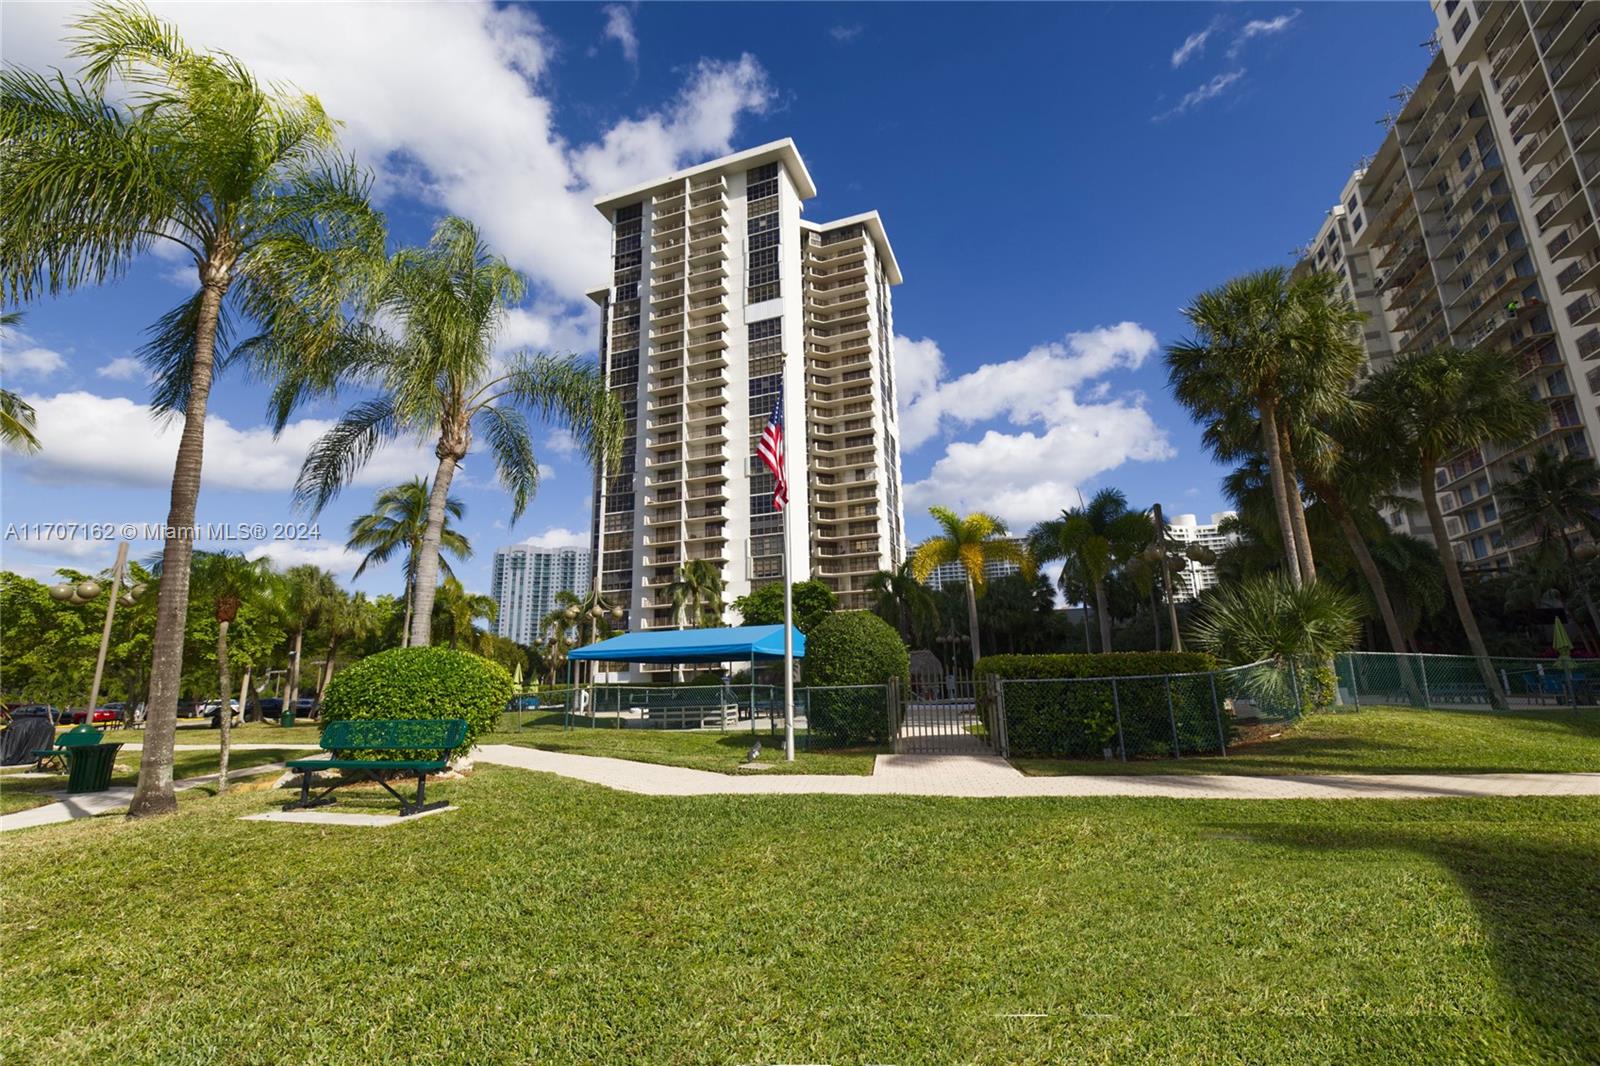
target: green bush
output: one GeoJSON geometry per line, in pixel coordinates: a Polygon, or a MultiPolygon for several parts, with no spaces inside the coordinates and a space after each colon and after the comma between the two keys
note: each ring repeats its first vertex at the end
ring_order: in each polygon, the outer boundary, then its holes
{"type": "Polygon", "coordinates": [[[1216,668],[1215,660],[1203,653],[1129,652],[1101,654],[1001,655],[982,658],[976,666],[980,677],[993,675],[1008,681],[1003,690],[1010,754],[1021,757],[1100,757],[1107,748],[1124,751],[1128,756],[1159,755],[1192,754],[1219,750],[1229,727],[1223,715],[1223,733],[1219,735],[1217,705],[1228,693],[1219,690],[1214,704],[1210,672],[1216,668]],[[1118,678],[1117,684],[1095,678],[1118,678]]]}
{"type": "MultiPolygon", "coordinates": [[[[467,740],[452,755],[465,755],[479,737],[493,730],[514,689],[510,673],[502,665],[472,654],[441,647],[397,648],[364,658],[337,673],[329,683],[321,714],[323,720],[439,719],[462,718],[468,723],[467,740]]],[[[405,758],[414,757],[411,753],[393,752],[378,757],[405,758]]]]}
{"type": "Polygon", "coordinates": [[[804,676],[808,690],[808,726],[814,740],[837,745],[882,744],[889,740],[889,714],[884,688],[851,688],[830,686],[883,686],[893,677],[909,685],[909,654],[894,628],[868,611],[835,612],[821,620],[807,637],[804,676]]]}
{"type": "Polygon", "coordinates": [[[1092,654],[1014,654],[985,656],[977,662],[976,672],[979,677],[994,675],[1003,679],[1018,678],[1047,678],[1124,677],[1132,676],[1206,672],[1218,668],[1215,659],[1208,654],[1195,652],[1149,652],[1142,651],[1092,654]]]}

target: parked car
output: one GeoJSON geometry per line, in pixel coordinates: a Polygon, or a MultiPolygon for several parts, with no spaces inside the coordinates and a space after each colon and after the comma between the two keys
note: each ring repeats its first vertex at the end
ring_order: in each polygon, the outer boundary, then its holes
{"type": "MultiPolygon", "coordinates": [[[[95,725],[112,724],[123,722],[123,711],[103,705],[94,709],[92,720],[95,725]]],[[[57,720],[58,724],[66,724],[73,725],[82,724],[85,720],[85,708],[70,708],[60,712],[57,720]]]]}
{"type": "Polygon", "coordinates": [[[8,721],[18,718],[47,717],[54,723],[61,721],[61,711],[53,706],[46,704],[12,704],[5,708],[4,718],[8,721]]]}
{"type": "MultiPolygon", "coordinates": [[[[210,700],[200,705],[199,712],[200,717],[210,719],[213,727],[217,727],[219,723],[218,718],[222,702],[218,700],[210,700]]],[[[232,713],[233,724],[239,724],[243,721],[238,700],[231,697],[228,702],[232,713]]]]}
{"type": "Polygon", "coordinates": [[[259,699],[260,713],[263,719],[275,719],[281,716],[283,708],[283,699],[274,697],[259,699]]]}
{"type": "Polygon", "coordinates": [[[198,709],[199,705],[194,699],[180,699],[177,704],[176,716],[180,718],[190,718],[197,717],[199,713],[198,709]]]}

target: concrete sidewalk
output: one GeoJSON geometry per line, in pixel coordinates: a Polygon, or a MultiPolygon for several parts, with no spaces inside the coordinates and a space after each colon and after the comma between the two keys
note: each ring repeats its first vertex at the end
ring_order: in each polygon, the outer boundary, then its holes
{"type": "Polygon", "coordinates": [[[473,750],[477,762],[551,773],[628,792],[649,795],[774,795],[797,794],[889,795],[972,797],[1134,797],[1200,799],[1318,799],[1363,798],[1402,799],[1457,797],[1577,795],[1600,796],[1600,773],[1542,773],[1255,776],[1237,775],[1132,775],[1027,777],[998,757],[959,755],[879,755],[871,776],[819,775],[739,776],[618,759],[550,752],[522,746],[494,744],[473,750]]]}
{"type": "MultiPolygon", "coordinates": [[[[0,833],[37,826],[93,817],[128,807],[136,790],[131,786],[115,786],[99,792],[74,795],[63,792],[53,793],[62,797],[59,801],[0,816],[0,833]]],[[[230,770],[229,781],[270,772],[282,773],[285,764],[278,762],[230,770]]],[[[174,791],[181,791],[217,782],[219,774],[209,774],[174,781],[174,791]]]]}

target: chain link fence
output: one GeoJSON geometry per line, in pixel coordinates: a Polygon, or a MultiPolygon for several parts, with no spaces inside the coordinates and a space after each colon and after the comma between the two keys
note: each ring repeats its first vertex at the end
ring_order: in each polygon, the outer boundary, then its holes
{"type": "MultiPolygon", "coordinates": [[[[1340,704],[1357,707],[1371,703],[1430,709],[1493,709],[1493,698],[1476,659],[1471,656],[1349,652],[1335,658],[1340,704]]],[[[1600,700],[1600,663],[1577,660],[1567,669],[1550,658],[1491,657],[1490,664],[1510,706],[1524,708],[1560,706],[1572,707],[1595,706],[1600,700]]]]}
{"type": "Polygon", "coordinates": [[[1262,662],[1246,666],[1196,673],[1091,678],[1003,679],[999,682],[1005,726],[1005,747],[1001,755],[1025,757],[1116,758],[1226,754],[1239,720],[1290,721],[1298,717],[1305,693],[1296,667],[1262,662]]]}

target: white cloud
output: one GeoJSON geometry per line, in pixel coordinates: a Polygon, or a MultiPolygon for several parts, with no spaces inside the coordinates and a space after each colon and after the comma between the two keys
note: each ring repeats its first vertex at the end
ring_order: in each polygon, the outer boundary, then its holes
{"type": "Polygon", "coordinates": [[[1173,51],[1170,58],[1171,66],[1175,69],[1181,66],[1196,55],[1203,53],[1207,41],[1213,32],[1217,29],[1219,24],[1217,20],[1213,21],[1201,30],[1189,35],[1179,47],[1173,51]]]}
{"type": "Polygon", "coordinates": [[[858,23],[849,25],[834,25],[829,30],[830,35],[837,43],[850,43],[857,39],[863,31],[864,27],[858,23]]]}
{"type": "Polygon", "coordinates": [[[339,542],[324,540],[280,540],[259,543],[244,550],[245,557],[252,560],[264,557],[270,559],[274,567],[281,570],[292,566],[313,565],[340,577],[349,578],[360,565],[364,557],[362,553],[352,551],[339,542]]]}
{"type": "Polygon", "coordinates": [[[952,427],[1002,420],[1022,430],[1011,434],[991,427],[977,441],[951,441],[926,478],[906,486],[907,503],[917,508],[937,503],[965,510],[988,510],[1019,526],[1047,518],[1073,500],[1080,483],[1131,460],[1160,460],[1174,454],[1163,430],[1155,424],[1138,392],[1112,397],[1108,382],[1094,381],[1113,371],[1138,368],[1159,348],[1154,334],[1133,322],[1069,334],[1061,341],[1039,346],[1017,359],[985,365],[953,379],[944,379],[944,357],[934,340],[895,339],[902,394],[901,432],[903,449],[910,452],[952,427]],[[1088,401],[1077,394],[1087,386],[1088,401]]]}
{"type": "MultiPolygon", "coordinates": [[[[153,418],[146,404],[119,397],[104,397],[77,390],[48,397],[26,396],[35,409],[41,451],[35,455],[8,457],[8,466],[35,482],[58,484],[163,487],[170,484],[182,421],[153,418]]],[[[311,443],[334,424],[328,420],[304,419],[289,424],[275,440],[267,426],[238,428],[219,416],[207,417],[203,483],[209,488],[288,492],[292,487],[311,443]]],[[[430,448],[399,440],[382,448],[353,480],[355,485],[386,485],[433,472],[437,462],[430,448]]]]}
{"type": "Polygon", "coordinates": [[[570,430],[563,428],[557,428],[552,430],[546,440],[545,445],[549,450],[560,456],[569,458],[577,454],[577,441],[570,430]]]}
{"type": "Polygon", "coordinates": [[[13,326],[0,330],[0,373],[7,377],[45,377],[65,368],[66,362],[61,353],[37,344],[28,334],[13,326]]]}
{"type": "Polygon", "coordinates": [[[634,24],[632,9],[621,4],[610,4],[603,9],[607,20],[602,34],[605,39],[615,40],[621,48],[625,58],[630,64],[638,64],[639,44],[634,24]]]}
{"type": "Polygon", "coordinates": [[[519,542],[520,545],[541,548],[578,547],[589,547],[589,536],[587,532],[577,531],[559,527],[551,527],[540,533],[529,537],[519,542]]]}
{"type": "Polygon", "coordinates": [[[1184,95],[1177,106],[1153,117],[1153,121],[1160,121],[1183,114],[1192,108],[1223,94],[1246,74],[1244,67],[1235,70],[1219,74],[1184,95]]]}
{"type": "Polygon", "coordinates": [[[145,373],[144,367],[137,358],[126,356],[112,359],[97,369],[96,375],[116,380],[133,380],[143,377],[145,373]]]}
{"type": "Polygon", "coordinates": [[[1230,46],[1227,54],[1229,59],[1236,58],[1246,43],[1254,38],[1273,35],[1283,32],[1302,14],[1298,8],[1289,13],[1269,19],[1252,19],[1244,25],[1230,46]]]}
{"type": "MultiPolygon", "coordinates": [[[[403,188],[442,208],[476,219],[492,245],[559,300],[579,303],[606,259],[607,229],[591,203],[596,195],[729,150],[740,119],[765,110],[772,95],[765,72],[753,56],[702,61],[691,68],[677,98],[615,124],[597,143],[574,145],[557,132],[547,78],[552,46],[531,8],[488,4],[308,4],[295,6],[292,19],[274,4],[155,4],[158,13],[173,20],[192,45],[227,48],[264,77],[312,91],[343,125],[343,144],[377,172],[380,195],[403,188]]],[[[4,60],[31,67],[68,66],[61,39],[85,4],[7,4],[4,60]]],[[[579,304],[570,315],[590,319],[594,312],[579,304]]]]}

